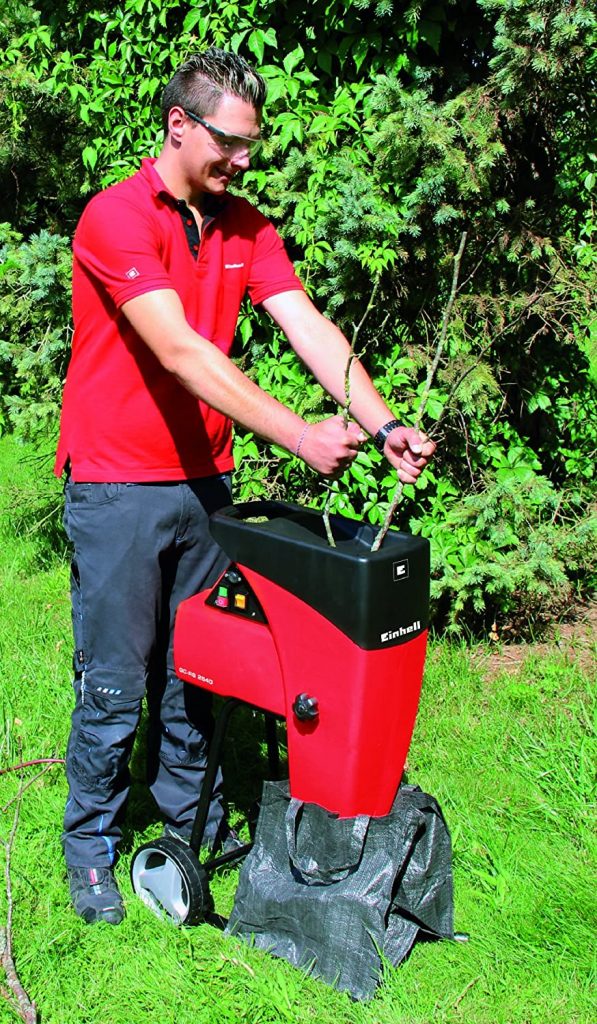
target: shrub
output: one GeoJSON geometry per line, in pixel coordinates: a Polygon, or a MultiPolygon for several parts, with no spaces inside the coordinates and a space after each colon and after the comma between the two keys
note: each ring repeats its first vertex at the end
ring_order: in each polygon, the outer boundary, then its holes
{"type": "Polygon", "coordinates": [[[6,223],[0,226],[0,429],[15,430],[22,438],[35,439],[57,431],[62,388],[70,347],[70,300],[71,254],[69,239],[42,230],[26,241],[6,223]]]}

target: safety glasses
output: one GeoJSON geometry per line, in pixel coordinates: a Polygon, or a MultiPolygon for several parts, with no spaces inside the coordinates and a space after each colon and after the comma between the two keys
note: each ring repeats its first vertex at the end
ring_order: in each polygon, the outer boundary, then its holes
{"type": "Polygon", "coordinates": [[[262,138],[257,138],[231,134],[213,125],[195,113],[185,108],[183,108],[186,115],[192,120],[203,126],[210,134],[224,155],[229,156],[236,155],[242,152],[246,152],[250,157],[254,156],[261,146],[263,141],[262,138]]]}

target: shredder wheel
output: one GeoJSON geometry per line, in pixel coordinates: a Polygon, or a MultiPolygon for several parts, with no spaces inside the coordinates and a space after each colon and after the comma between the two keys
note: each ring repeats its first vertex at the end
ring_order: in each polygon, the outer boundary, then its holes
{"type": "Polygon", "coordinates": [[[206,871],[199,863],[195,854],[185,843],[178,839],[164,837],[145,844],[138,849],[133,858],[131,866],[131,879],[134,891],[153,913],[178,925],[190,925],[198,923],[213,908],[206,871]]]}

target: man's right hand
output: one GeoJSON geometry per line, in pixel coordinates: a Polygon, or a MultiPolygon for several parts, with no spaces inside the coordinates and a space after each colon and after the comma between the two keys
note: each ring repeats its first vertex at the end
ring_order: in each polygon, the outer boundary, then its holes
{"type": "Polygon", "coordinates": [[[343,474],[357,455],[360,445],[366,441],[367,436],[358,424],[351,422],[345,427],[342,415],[338,415],[319,422],[308,424],[301,441],[298,454],[309,466],[325,477],[337,477],[343,474]]]}

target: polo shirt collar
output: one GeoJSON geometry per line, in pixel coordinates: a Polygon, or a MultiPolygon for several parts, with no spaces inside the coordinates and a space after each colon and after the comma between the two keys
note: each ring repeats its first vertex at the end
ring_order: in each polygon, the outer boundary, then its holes
{"type": "MultiPolygon", "coordinates": [[[[179,210],[181,201],[167,188],[154,166],[157,158],[143,158],[139,172],[149,184],[154,194],[159,196],[179,210]]],[[[204,223],[212,219],[222,210],[226,203],[227,197],[220,197],[206,194],[204,204],[205,208],[204,223]]]]}

